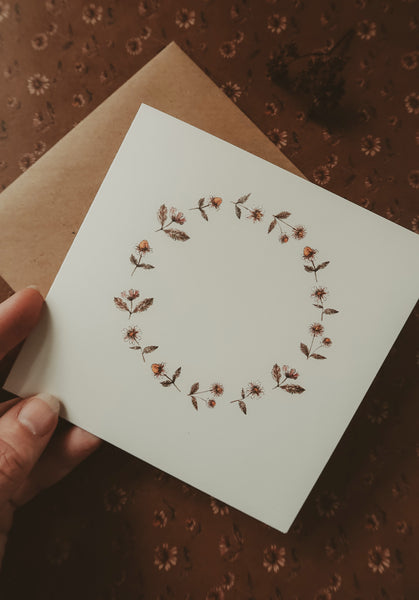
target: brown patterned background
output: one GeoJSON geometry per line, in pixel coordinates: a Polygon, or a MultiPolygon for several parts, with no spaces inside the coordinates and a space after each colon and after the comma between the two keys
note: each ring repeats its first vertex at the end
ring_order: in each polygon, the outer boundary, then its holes
{"type": "MultiPolygon", "coordinates": [[[[141,1],[0,0],[0,185],[2,190],[169,42],[174,39],[312,181],[419,233],[419,4],[417,0],[331,0],[141,1]]],[[[418,310],[415,310],[288,535],[283,535],[107,445],[67,479],[18,512],[0,580],[1,599],[168,600],[172,599],[317,600],[414,600],[419,598],[419,522],[418,351],[418,310]]],[[[383,261],[393,242],[388,239],[388,248],[378,249],[383,261]]],[[[342,243],[356,244],[356,230],[342,243]]]]}

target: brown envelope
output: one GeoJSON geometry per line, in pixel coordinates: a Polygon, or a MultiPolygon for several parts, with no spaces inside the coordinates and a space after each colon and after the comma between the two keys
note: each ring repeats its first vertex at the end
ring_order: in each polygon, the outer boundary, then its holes
{"type": "Polygon", "coordinates": [[[168,113],[301,176],[296,168],[207,76],[193,62],[175,43],[171,43],[71,131],[0,195],[0,275],[16,290],[34,283],[46,294],[123,139],[133,118],[142,102],[168,113]]]}

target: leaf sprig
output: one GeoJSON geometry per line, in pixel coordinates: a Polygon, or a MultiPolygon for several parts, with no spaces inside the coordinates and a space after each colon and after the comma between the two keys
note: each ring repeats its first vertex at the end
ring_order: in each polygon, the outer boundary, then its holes
{"type": "Polygon", "coordinates": [[[139,345],[135,345],[137,346],[131,346],[130,349],[134,350],[141,351],[141,355],[143,359],[144,362],[146,362],[145,357],[145,355],[149,354],[153,352],[158,349],[158,346],[152,345],[147,346],[143,347],[139,345]]]}
{"type": "Polygon", "coordinates": [[[154,298],[146,298],[141,301],[137,304],[134,304],[134,300],[138,298],[140,294],[138,290],[132,290],[121,292],[120,297],[114,297],[114,303],[116,307],[120,310],[125,311],[129,313],[129,319],[133,315],[148,310],[152,305],[154,301],[154,298]]]}
{"type": "Polygon", "coordinates": [[[276,363],[272,368],[271,374],[276,384],[273,389],[280,388],[291,394],[300,394],[304,392],[305,388],[297,384],[285,383],[289,380],[295,380],[299,377],[299,373],[293,368],[289,368],[288,366],[284,366],[282,373],[280,366],[276,363]]]}
{"type": "Polygon", "coordinates": [[[167,207],[164,203],[160,208],[157,214],[158,220],[161,226],[157,231],[162,231],[172,239],[176,241],[186,241],[190,239],[189,235],[185,232],[179,229],[172,228],[171,225],[174,223],[179,225],[183,225],[186,220],[182,212],[178,211],[173,206],[170,210],[170,219],[168,222],[169,212],[167,207]]]}
{"type": "Polygon", "coordinates": [[[219,209],[222,203],[222,197],[214,197],[212,196],[207,203],[204,197],[199,199],[198,206],[188,209],[191,210],[199,210],[200,213],[203,219],[207,221],[209,220],[206,208],[214,208],[217,210],[219,209]]]}

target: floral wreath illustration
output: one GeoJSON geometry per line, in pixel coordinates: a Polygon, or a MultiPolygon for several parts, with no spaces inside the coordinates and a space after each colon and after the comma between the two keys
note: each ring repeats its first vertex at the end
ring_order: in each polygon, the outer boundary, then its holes
{"type": "MultiPolygon", "coordinates": [[[[308,326],[309,343],[300,342],[300,349],[306,359],[325,360],[326,356],[318,352],[326,350],[332,345],[332,340],[325,335],[324,316],[338,314],[338,310],[325,306],[330,292],[319,281],[319,272],[326,268],[331,261],[317,262],[318,250],[306,245],[301,254],[305,271],[314,275],[315,285],[311,294],[312,304],[319,312],[319,318],[308,326]]],[[[202,388],[199,382],[192,383],[188,391],[182,391],[178,384],[182,370],[180,366],[171,374],[165,362],[151,364],[151,372],[163,387],[172,387],[189,398],[193,407],[197,410],[201,404],[214,409],[218,398],[224,394],[224,386],[218,381],[202,388]]],[[[173,207],[169,209],[164,203],[158,211],[157,216],[159,227],[155,232],[160,232],[175,241],[187,242],[191,237],[182,228],[186,221],[184,213],[173,207]]],[[[282,211],[273,215],[266,234],[271,234],[275,228],[279,229],[279,242],[284,245],[292,239],[298,242],[305,238],[307,231],[303,225],[293,225],[289,223],[290,212],[282,211]]],[[[120,310],[128,313],[128,319],[146,311],[153,305],[154,298],[141,298],[139,289],[132,288],[127,291],[122,291],[119,296],[114,297],[114,305],[120,310]]],[[[273,390],[279,389],[291,394],[302,394],[306,389],[295,382],[300,376],[296,369],[285,365],[274,364],[270,372],[275,384],[273,390]]],[[[141,331],[135,324],[123,329],[123,337],[131,349],[139,352],[145,364],[147,355],[157,350],[158,345],[144,345],[141,341],[141,331]]],[[[152,250],[148,241],[144,239],[137,244],[128,259],[133,266],[131,277],[140,269],[151,270],[154,266],[145,261],[152,250]]],[[[231,405],[236,403],[246,416],[249,401],[264,396],[264,390],[260,382],[252,381],[242,388],[238,398],[230,400],[231,405]]],[[[249,193],[232,202],[236,216],[239,220],[244,215],[255,223],[261,223],[264,218],[264,210],[260,208],[248,208],[247,203],[251,194],[249,193]]],[[[220,197],[211,196],[207,199],[203,198],[199,199],[197,206],[193,206],[189,211],[198,211],[205,221],[209,221],[209,212],[213,209],[218,212],[224,200],[220,197]]]]}

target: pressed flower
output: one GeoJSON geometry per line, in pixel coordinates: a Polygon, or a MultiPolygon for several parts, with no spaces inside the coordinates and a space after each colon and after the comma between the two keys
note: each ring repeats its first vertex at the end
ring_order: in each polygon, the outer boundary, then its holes
{"type": "Polygon", "coordinates": [[[278,148],[282,148],[287,146],[288,138],[288,134],[286,130],[282,131],[281,131],[277,128],[273,128],[275,129],[270,130],[267,134],[269,138],[278,148]]]}
{"type": "Polygon", "coordinates": [[[363,40],[367,41],[375,37],[376,33],[376,23],[367,20],[363,20],[357,24],[357,35],[363,40]]]}
{"type": "Polygon", "coordinates": [[[82,12],[82,18],[85,23],[89,25],[94,25],[100,21],[101,21],[103,12],[103,8],[101,6],[97,6],[93,3],[84,6],[82,12]]]}
{"type": "Polygon", "coordinates": [[[153,519],[152,524],[153,522],[153,526],[163,528],[167,525],[168,519],[167,515],[164,510],[155,510],[154,512],[153,519]]]}
{"type": "Polygon", "coordinates": [[[319,323],[313,323],[310,327],[309,329],[312,335],[316,337],[322,335],[324,331],[324,326],[319,323]]]}
{"type": "Polygon", "coordinates": [[[28,90],[30,94],[34,94],[38,96],[44,94],[49,87],[50,83],[49,79],[44,75],[38,73],[28,78],[27,83],[28,90]]]}
{"type": "Polygon", "coordinates": [[[151,249],[148,241],[146,240],[142,240],[137,246],[136,248],[139,253],[147,253],[151,251],[151,249]]]}
{"type": "Polygon", "coordinates": [[[137,344],[140,340],[140,332],[137,327],[133,326],[134,327],[127,328],[123,330],[124,336],[124,341],[128,341],[131,344],[137,344]]]}
{"type": "Polygon", "coordinates": [[[371,570],[375,573],[382,574],[386,569],[390,567],[390,551],[387,547],[383,549],[381,546],[376,546],[368,551],[368,565],[371,570]]]}
{"type": "Polygon", "coordinates": [[[127,40],[125,46],[127,53],[134,56],[140,54],[142,51],[142,42],[140,38],[141,37],[132,37],[127,40]]]}
{"type": "Polygon", "coordinates": [[[220,45],[219,50],[220,54],[225,58],[231,58],[235,56],[236,52],[236,43],[232,41],[227,41],[225,42],[224,42],[220,45]]]}
{"type": "Polygon", "coordinates": [[[317,252],[317,250],[312,248],[308,246],[305,246],[303,250],[303,257],[305,260],[309,260],[313,259],[313,258],[317,252]]]}
{"type": "Polygon", "coordinates": [[[158,568],[160,570],[168,571],[177,564],[178,549],[174,546],[170,548],[167,543],[163,543],[162,545],[155,548],[154,559],[154,563],[158,568]]]}
{"type": "Polygon", "coordinates": [[[326,165],[321,165],[319,166],[313,170],[313,178],[315,183],[319,185],[326,185],[330,180],[330,168],[326,165]]]}
{"type": "Polygon", "coordinates": [[[381,140],[379,137],[375,137],[370,134],[363,137],[361,141],[361,151],[367,156],[375,156],[381,149],[381,140]]]}
{"type": "Polygon", "coordinates": [[[130,289],[129,291],[125,291],[121,292],[121,297],[122,297],[130,301],[132,301],[139,297],[140,293],[138,290],[130,289]]]}
{"type": "Polygon", "coordinates": [[[220,197],[211,197],[210,201],[211,205],[217,209],[219,208],[222,203],[222,198],[220,197]]]}
{"type": "Polygon", "coordinates": [[[210,408],[214,408],[216,405],[216,401],[214,399],[210,399],[209,401],[208,399],[208,405],[210,408]]]}
{"type": "Polygon", "coordinates": [[[195,10],[190,10],[186,8],[181,8],[176,13],[175,21],[177,25],[180,29],[187,29],[195,24],[195,10]]]}
{"type": "Polygon", "coordinates": [[[216,396],[220,396],[223,394],[224,390],[224,386],[218,383],[214,383],[211,387],[210,391],[216,396]]]}
{"type": "Polygon", "coordinates": [[[262,220],[263,216],[263,214],[262,210],[258,209],[253,209],[255,210],[250,211],[250,214],[248,218],[253,220],[253,222],[257,222],[262,220]]]}
{"type": "Polygon", "coordinates": [[[311,295],[314,298],[320,301],[322,301],[326,298],[328,293],[326,288],[324,287],[316,287],[311,295]]]}
{"type": "Polygon", "coordinates": [[[299,373],[297,372],[295,368],[290,368],[289,366],[285,365],[284,364],[283,369],[285,377],[291,379],[295,380],[299,377],[299,373]]]}
{"type": "Polygon", "coordinates": [[[332,341],[329,337],[325,337],[324,339],[323,337],[322,344],[324,346],[328,346],[332,345],[332,341]]]}
{"type": "Polygon", "coordinates": [[[290,240],[289,239],[288,235],[284,234],[282,234],[279,239],[282,244],[286,243],[290,240]]]}
{"type": "Polygon", "coordinates": [[[237,101],[240,97],[242,93],[242,91],[239,85],[230,81],[229,81],[224,84],[220,87],[223,91],[233,102],[237,102],[237,101]]]}
{"type": "Polygon", "coordinates": [[[170,215],[172,222],[182,225],[185,223],[186,219],[183,213],[177,210],[176,208],[172,207],[170,210],[170,215]]]}
{"type": "Polygon", "coordinates": [[[279,34],[287,28],[287,16],[279,16],[278,14],[274,14],[268,17],[268,22],[267,27],[272,33],[279,34]]]}
{"type": "Polygon", "coordinates": [[[263,558],[263,565],[270,574],[270,572],[277,573],[280,568],[285,566],[285,556],[286,554],[284,546],[279,548],[274,544],[273,544],[264,549],[263,558]]]}
{"type": "Polygon", "coordinates": [[[303,226],[299,225],[293,230],[292,236],[296,239],[302,239],[304,238],[306,234],[306,230],[303,226]]]}
{"type": "Polygon", "coordinates": [[[405,106],[406,109],[408,113],[416,115],[419,114],[419,94],[415,92],[412,92],[406,96],[404,100],[405,106]]]}
{"type": "Polygon", "coordinates": [[[263,395],[263,389],[261,385],[256,383],[251,382],[248,386],[247,391],[248,395],[252,397],[258,397],[262,395],[263,395]]]}
{"type": "Polygon", "coordinates": [[[154,363],[151,365],[151,369],[155,376],[158,377],[164,374],[165,372],[165,367],[164,363],[154,363]]]}

